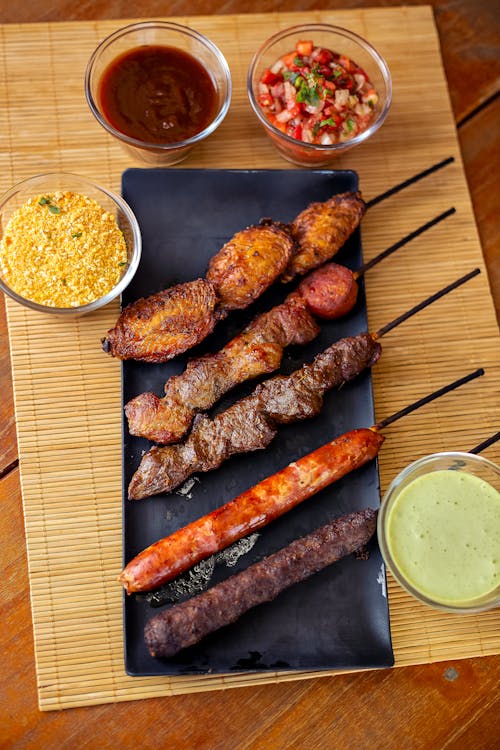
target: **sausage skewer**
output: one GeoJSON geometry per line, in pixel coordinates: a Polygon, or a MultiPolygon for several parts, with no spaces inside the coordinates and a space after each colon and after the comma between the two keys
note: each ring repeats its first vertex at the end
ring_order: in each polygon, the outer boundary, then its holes
{"type": "Polygon", "coordinates": [[[267,447],[277,433],[277,426],[316,416],[321,411],[324,393],[351,380],[378,360],[381,353],[380,338],[390,330],[479,273],[479,269],[475,269],[417,305],[375,333],[364,333],[340,340],[316,356],[312,362],[304,365],[289,376],[276,376],[257,386],[253,392],[213,418],[203,415],[197,415],[190,434],[184,442],[166,446],[153,446],[144,456],[129,485],[129,499],[137,500],[174,489],[196,472],[205,472],[219,467],[229,456],[267,447]]]}
{"type": "Polygon", "coordinates": [[[170,581],[203,559],[223,549],[274,520],[337,480],[376,457],[385,439],[380,430],[428,403],[484,374],[484,370],[479,369],[429,394],[368,429],[353,430],[333,440],[287,466],[219,508],[151,545],[130,561],[118,578],[128,593],[152,590],[170,581]]]}
{"type": "Polygon", "coordinates": [[[181,650],[196,643],[210,633],[235,621],[251,608],[274,599],[283,591],[364,546],[375,532],[377,511],[367,509],[342,517],[291,543],[278,551],[198,595],[159,613],[149,620],[145,628],[145,640],[151,656],[162,658],[172,657],[181,650]]]}
{"type": "Polygon", "coordinates": [[[367,271],[415,238],[454,213],[455,209],[451,208],[418,228],[379,254],[355,271],[334,263],[329,263],[310,273],[286,299],[283,303],[258,316],[238,335],[231,340],[219,351],[190,361],[183,373],[172,377],[166,382],[162,399],[152,392],[143,393],[130,400],[125,408],[130,433],[163,445],[179,441],[189,429],[196,414],[207,410],[230,389],[246,380],[270,373],[279,368],[285,347],[294,344],[305,344],[313,340],[320,330],[314,318],[335,319],[346,315],[355,305],[358,289],[357,280],[367,271]]]}

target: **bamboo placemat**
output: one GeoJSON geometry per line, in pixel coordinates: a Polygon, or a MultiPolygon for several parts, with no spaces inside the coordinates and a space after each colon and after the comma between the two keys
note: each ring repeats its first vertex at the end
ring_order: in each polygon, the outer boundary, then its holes
{"type": "MultiPolygon", "coordinates": [[[[29,312],[7,299],[32,605],[40,709],[44,710],[314,677],[319,673],[133,678],[124,675],[122,649],[122,591],[114,580],[121,567],[120,365],[102,353],[98,341],[118,316],[118,302],[91,316],[64,322],[29,312]]],[[[393,75],[394,101],[388,120],[371,142],[337,160],[339,168],[357,169],[364,196],[369,199],[445,157],[455,156],[455,163],[369,210],[362,227],[366,259],[453,204],[457,213],[368,274],[366,281],[370,328],[374,330],[417,301],[476,266],[484,265],[463,171],[431,7],[343,11],[176,18],[207,34],[224,51],[233,75],[234,97],[224,125],[182,166],[225,168],[287,168],[260,130],[246,100],[245,75],[253,51],[273,31],[301,22],[324,21],[347,27],[369,39],[387,59],[393,75]]],[[[386,337],[384,356],[373,372],[377,419],[425,393],[481,365],[487,375],[391,427],[380,459],[381,491],[407,462],[434,450],[469,449],[497,429],[500,357],[495,315],[485,272],[386,337]]],[[[87,59],[98,42],[125,21],[0,26],[2,85],[0,92],[0,189],[38,172],[60,170],[77,172],[118,191],[122,170],[134,164],[92,119],[83,96],[83,76],[87,59]]],[[[464,617],[437,613],[417,604],[389,578],[391,625],[397,666],[500,652],[500,611],[464,617]]],[[[491,447],[485,454],[498,461],[498,449],[491,447]]]]}

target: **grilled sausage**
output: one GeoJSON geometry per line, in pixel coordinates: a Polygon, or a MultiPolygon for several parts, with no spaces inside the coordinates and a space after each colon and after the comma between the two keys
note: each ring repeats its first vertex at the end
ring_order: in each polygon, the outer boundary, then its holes
{"type": "Polygon", "coordinates": [[[128,593],[151,590],[171,580],[201,560],[225,548],[237,540],[269,523],[335,481],[374,458],[378,453],[384,439],[379,432],[369,429],[358,429],[345,434],[292,463],[219,508],[151,545],[130,561],[119,577],[128,593]]]}
{"type": "Polygon", "coordinates": [[[262,603],[273,600],[283,591],[364,546],[375,532],[377,512],[369,508],[340,518],[325,525],[314,532],[293,542],[275,553],[198,595],[157,614],[146,624],[144,637],[151,656],[161,658],[169,658],[220,628],[234,622],[250,609],[262,603]]]}

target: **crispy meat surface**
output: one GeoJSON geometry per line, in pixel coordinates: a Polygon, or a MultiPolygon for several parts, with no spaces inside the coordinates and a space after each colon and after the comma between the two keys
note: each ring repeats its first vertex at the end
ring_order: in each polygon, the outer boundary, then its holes
{"type": "Polygon", "coordinates": [[[188,430],[196,414],[209,408],[220,399],[222,395],[239,383],[276,370],[280,365],[285,347],[294,344],[304,344],[312,340],[319,332],[319,328],[307,309],[301,296],[296,292],[289,295],[284,303],[256,317],[247,328],[219,351],[190,361],[184,372],[169,379],[165,385],[165,395],[162,399],[150,392],[138,395],[126,405],[125,410],[131,434],[144,437],[161,444],[166,444],[180,440],[188,430]]]}
{"type": "Polygon", "coordinates": [[[212,284],[203,278],[176,285],[156,294],[137,300],[126,307],[122,312],[114,328],[110,329],[102,342],[103,350],[122,360],[131,359],[154,363],[164,362],[194,346],[205,338],[213,329],[218,318],[216,311],[217,297],[212,284]]]}
{"type": "Polygon", "coordinates": [[[268,288],[284,271],[296,248],[295,243],[288,230],[277,224],[272,223],[264,225],[253,226],[236,233],[210,261],[206,278],[213,284],[218,294],[220,310],[233,310],[246,308],[268,288]]]}
{"type": "Polygon", "coordinates": [[[335,195],[327,201],[312,203],[296,217],[290,226],[291,232],[299,247],[298,252],[293,255],[282,277],[282,281],[287,282],[298,275],[302,275],[332,258],[341,248],[359,224],[366,210],[366,206],[359,193],[348,192],[341,194],[335,195]]]}
{"type": "Polygon", "coordinates": [[[376,362],[381,354],[381,346],[369,333],[340,340],[316,356],[312,361],[287,376],[278,375],[258,385],[253,392],[213,418],[198,414],[194,420],[193,427],[185,442],[163,447],[153,446],[144,456],[129,485],[129,499],[138,500],[156,494],[172,491],[194,473],[216,469],[232,455],[266,448],[275,436],[279,425],[298,421],[316,416],[322,408],[324,394],[335,387],[339,387],[376,362]]]}

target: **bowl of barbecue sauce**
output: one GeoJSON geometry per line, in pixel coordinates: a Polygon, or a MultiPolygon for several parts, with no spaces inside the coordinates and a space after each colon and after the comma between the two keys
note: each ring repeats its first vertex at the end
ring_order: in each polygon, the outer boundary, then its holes
{"type": "Polygon", "coordinates": [[[85,76],[85,89],[87,101],[94,116],[106,131],[117,139],[129,154],[135,158],[154,166],[171,166],[183,160],[195,146],[216,130],[226,115],[230,104],[232,87],[230,73],[226,60],[218,48],[206,37],[193,29],[171,22],[152,21],[133,24],[119,29],[101,42],[90,57],[85,76]]]}
{"type": "Polygon", "coordinates": [[[444,452],[426,456],[410,464],[394,479],[384,497],[378,519],[378,535],[381,552],[388,567],[399,584],[420,601],[437,609],[460,614],[480,612],[500,605],[500,467],[482,456],[460,452],[444,452]]]}

